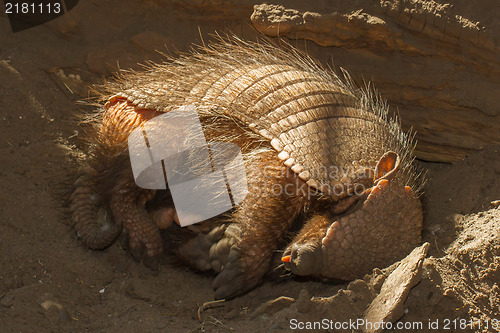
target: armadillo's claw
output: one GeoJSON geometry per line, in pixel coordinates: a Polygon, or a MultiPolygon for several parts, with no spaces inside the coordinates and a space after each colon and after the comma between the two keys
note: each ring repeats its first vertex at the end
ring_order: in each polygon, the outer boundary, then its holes
{"type": "Polygon", "coordinates": [[[288,248],[285,254],[282,258],[285,268],[289,270],[293,273],[297,275],[312,275],[319,274],[321,271],[322,258],[321,253],[321,247],[317,246],[313,244],[294,244],[288,248]]]}
{"type": "Polygon", "coordinates": [[[145,254],[143,250],[143,252],[141,258],[143,264],[149,268],[155,271],[158,271],[159,269],[159,255],[151,256],[149,254],[145,254]]]}
{"type": "Polygon", "coordinates": [[[141,260],[146,264],[152,261],[145,257],[156,257],[163,252],[163,244],[158,225],[154,222],[152,217],[145,208],[145,203],[152,199],[154,195],[154,191],[137,191],[137,187],[130,174],[130,170],[127,170],[120,181],[114,188],[114,192],[111,198],[110,207],[115,220],[124,225],[121,233],[125,233],[128,239],[127,246],[128,251],[133,255],[136,260],[141,260]]]}
{"type": "Polygon", "coordinates": [[[339,231],[340,227],[340,223],[337,221],[335,221],[328,230],[326,235],[322,240],[322,245],[329,247],[334,238],[334,236],[336,236],[339,231]]]}
{"type": "Polygon", "coordinates": [[[225,262],[229,253],[230,247],[226,239],[221,239],[227,226],[223,224],[214,228],[207,233],[200,233],[195,237],[191,239],[179,248],[179,256],[195,268],[201,271],[206,271],[212,269],[217,272],[220,272],[222,266],[225,262]]]}
{"type": "Polygon", "coordinates": [[[242,234],[237,225],[233,224],[226,229],[225,237],[212,247],[210,251],[210,258],[213,263],[216,259],[221,263],[220,272],[213,283],[216,299],[230,299],[249,291],[259,284],[269,267],[272,252],[268,248],[248,249],[245,242],[240,239],[238,235],[242,234]]]}
{"type": "Polygon", "coordinates": [[[243,274],[245,268],[239,266],[238,261],[241,257],[239,249],[236,247],[232,247],[228,255],[227,261],[213,283],[213,287],[215,292],[214,299],[226,299],[234,297],[247,290],[245,287],[245,278],[243,274]]]}
{"type": "Polygon", "coordinates": [[[281,260],[283,263],[289,263],[291,261],[291,257],[290,255],[286,255],[282,257],[281,260]]]}
{"type": "Polygon", "coordinates": [[[140,249],[144,248],[148,256],[152,257],[161,254],[163,250],[162,240],[158,229],[156,225],[152,223],[140,223],[140,225],[137,220],[132,224],[125,224],[125,226],[128,230],[129,238],[129,249],[132,251],[143,251],[140,249]]]}
{"type": "Polygon", "coordinates": [[[146,211],[142,212],[138,210],[134,214],[130,214],[128,218],[124,219],[124,226],[120,240],[122,246],[136,261],[141,262],[141,261],[147,266],[154,270],[158,270],[158,257],[163,251],[163,246],[161,236],[158,227],[152,223],[151,219],[146,211]]]}
{"type": "Polygon", "coordinates": [[[261,281],[263,276],[268,268],[268,262],[258,262],[254,261],[246,255],[237,247],[233,246],[230,251],[227,262],[224,266],[222,270],[213,282],[214,294],[215,299],[230,299],[247,292],[257,286],[261,281]]]}
{"type": "Polygon", "coordinates": [[[150,255],[146,247],[142,246],[137,246],[132,249],[131,244],[129,233],[124,230],[120,237],[120,244],[124,250],[126,250],[132,257],[136,262],[142,262],[146,266],[155,271],[159,269],[159,253],[154,255],[150,255]]]}

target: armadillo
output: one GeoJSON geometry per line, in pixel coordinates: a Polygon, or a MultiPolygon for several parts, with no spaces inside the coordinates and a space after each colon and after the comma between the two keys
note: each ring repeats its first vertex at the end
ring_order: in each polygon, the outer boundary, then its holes
{"type": "Polygon", "coordinates": [[[84,244],[95,249],[107,248],[122,234],[128,238],[128,249],[147,262],[164,251],[164,233],[173,235],[180,230],[172,201],[164,191],[142,189],[135,184],[130,165],[127,140],[130,133],[155,117],[187,105],[193,105],[197,110],[207,138],[234,143],[241,147],[247,172],[248,194],[238,206],[218,217],[192,226],[190,236],[175,243],[178,256],[199,270],[213,270],[218,274],[213,283],[216,298],[230,298],[246,292],[259,284],[270,267],[272,255],[285,245],[281,260],[283,267],[293,274],[347,280],[358,278],[378,267],[385,267],[402,258],[421,242],[422,210],[420,199],[422,181],[413,164],[414,136],[403,132],[398,119],[390,116],[387,104],[370,89],[357,87],[346,73],[339,75],[319,65],[312,59],[291,47],[284,49],[267,44],[246,42],[234,38],[211,44],[189,54],[152,65],[142,72],[123,72],[116,81],[105,84],[101,96],[102,105],[92,117],[93,129],[86,134],[89,144],[86,166],[82,167],[74,184],[70,206],[74,226],[84,244]],[[290,229],[298,224],[296,235],[290,238],[290,229]],[[150,205],[159,197],[161,205],[150,205]]]}

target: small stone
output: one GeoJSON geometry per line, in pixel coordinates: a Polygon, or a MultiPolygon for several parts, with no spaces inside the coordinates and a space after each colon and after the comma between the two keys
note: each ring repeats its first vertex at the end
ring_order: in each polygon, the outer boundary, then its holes
{"type": "Polygon", "coordinates": [[[5,293],[0,299],[0,305],[7,308],[11,307],[13,304],[14,296],[11,294],[13,293],[5,293]]]}
{"type": "Polygon", "coordinates": [[[71,321],[71,316],[65,308],[59,303],[52,300],[53,296],[50,294],[46,294],[38,299],[40,306],[45,310],[45,314],[50,321],[54,324],[60,324],[71,321]]]}
{"type": "Polygon", "coordinates": [[[81,79],[80,75],[70,74],[66,75],[66,73],[61,69],[57,69],[54,74],[59,78],[65,88],[61,89],[67,89],[70,93],[75,94],[81,97],[83,97],[87,95],[88,90],[86,86],[81,79]]]}

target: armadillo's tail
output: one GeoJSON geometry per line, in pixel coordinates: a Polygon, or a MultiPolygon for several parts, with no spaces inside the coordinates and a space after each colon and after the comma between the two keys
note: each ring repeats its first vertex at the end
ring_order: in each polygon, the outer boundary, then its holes
{"type": "Polygon", "coordinates": [[[103,249],[111,245],[122,231],[122,227],[121,223],[115,223],[108,208],[97,194],[95,177],[92,176],[92,170],[89,168],[81,171],[74,184],[74,187],[70,197],[70,204],[69,206],[72,217],[73,225],[79,237],[85,245],[93,249],[103,249]]]}

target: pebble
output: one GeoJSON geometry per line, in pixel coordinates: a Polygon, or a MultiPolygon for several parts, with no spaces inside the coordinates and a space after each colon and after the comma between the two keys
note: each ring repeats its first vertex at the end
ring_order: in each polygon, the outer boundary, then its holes
{"type": "Polygon", "coordinates": [[[55,325],[64,323],[72,320],[71,316],[67,310],[59,303],[53,300],[53,296],[50,294],[46,294],[38,299],[40,306],[45,310],[45,314],[48,319],[55,325]]]}
{"type": "Polygon", "coordinates": [[[66,75],[66,73],[62,69],[58,69],[60,70],[55,71],[55,75],[60,79],[64,86],[70,93],[75,94],[81,97],[85,97],[88,91],[87,87],[78,74],[70,74],[66,75]]]}
{"type": "Polygon", "coordinates": [[[5,293],[0,299],[0,305],[6,308],[10,308],[13,304],[14,296],[11,294],[13,293],[5,293]]]}

